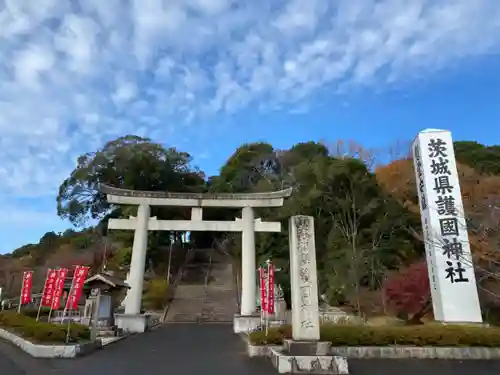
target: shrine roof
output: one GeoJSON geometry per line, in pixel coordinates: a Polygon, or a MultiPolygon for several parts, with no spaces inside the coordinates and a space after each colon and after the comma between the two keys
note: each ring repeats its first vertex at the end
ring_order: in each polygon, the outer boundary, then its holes
{"type": "Polygon", "coordinates": [[[117,277],[102,273],[99,273],[92,276],[85,281],[85,284],[87,284],[98,281],[102,282],[111,286],[111,287],[118,288],[129,288],[129,285],[123,280],[117,277]]]}

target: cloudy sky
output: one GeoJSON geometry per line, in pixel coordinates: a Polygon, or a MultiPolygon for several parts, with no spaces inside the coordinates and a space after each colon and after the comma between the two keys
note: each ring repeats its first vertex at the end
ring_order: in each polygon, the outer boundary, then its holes
{"type": "Polygon", "coordinates": [[[267,140],[283,148],[299,140],[352,138],[374,147],[398,139],[409,139],[425,127],[451,128],[457,138],[500,143],[499,120],[500,68],[500,1],[494,0],[75,0],[0,0],[0,202],[2,209],[0,220],[1,252],[7,252],[23,244],[35,241],[45,232],[69,227],[55,216],[56,189],[75,164],[76,155],[97,149],[107,140],[126,134],[144,135],[191,152],[199,166],[213,174],[236,147],[244,141],[267,140]]]}

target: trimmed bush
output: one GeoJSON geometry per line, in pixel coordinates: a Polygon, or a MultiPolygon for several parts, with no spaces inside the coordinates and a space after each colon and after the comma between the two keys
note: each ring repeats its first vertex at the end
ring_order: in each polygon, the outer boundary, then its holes
{"type": "Polygon", "coordinates": [[[266,336],[265,331],[256,331],[249,334],[250,342],[254,345],[282,345],[284,340],[284,339],[293,337],[292,336],[291,326],[287,325],[282,326],[274,328],[269,328],[266,336]]]}
{"type": "MultiPolygon", "coordinates": [[[[36,318],[38,314],[38,308],[26,308],[21,310],[21,314],[33,318],[37,319],[36,318]]],[[[40,317],[45,316],[45,317],[49,315],[50,309],[51,308],[46,307],[42,307],[40,310],[40,317]]]]}
{"type": "MultiPolygon", "coordinates": [[[[395,345],[410,346],[469,347],[500,347],[500,329],[491,327],[449,325],[391,326],[332,325],[322,325],[320,331],[321,340],[331,342],[333,346],[390,346],[395,345]]],[[[286,338],[291,338],[291,326],[282,327],[269,329],[268,336],[263,332],[254,332],[249,335],[251,343],[255,345],[281,345],[286,338]]]]}
{"type": "MultiPolygon", "coordinates": [[[[4,311],[0,313],[0,327],[18,334],[25,338],[34,342],[47,343],[65,343],[68,328],[67,324],[55,324],[38,321],[31,317],[11,311],[4,311]]],[[[72,323],[70,329],[69,342],[89,341],[90,337],[90,332],[88,327],[80,324],[72,323]]]]}
{"type": "Polygon", "coordinates": [[[153,279],[147,284],[143,299],[144,305],[149,309],[155,310],[159,310],[163,309],[167,301],[168,282],[163,279],[153,279]]]}

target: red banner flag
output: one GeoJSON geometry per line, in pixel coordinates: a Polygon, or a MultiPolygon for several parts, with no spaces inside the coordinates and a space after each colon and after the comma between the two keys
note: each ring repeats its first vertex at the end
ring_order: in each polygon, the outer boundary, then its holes
{"type": "Polygon", "coordinates": [[[267,312],[270,314],[274,314],[275,308],[275,287],[274,289],[275,283],[275,268],[273,264],[269,263],[268,265],[267,280],[267,284],[268,288],[267,293],[267,312]]]}
{"type": "Polygon", "coordinates": [[[262,267],[259,268],[260,282],[261,302],[261,309],[263,312],[267,312],[267,307],[266,288],[266,280],[265,269],[262,267]]]}
{"type": "Polygon", "coordinates": [[[32,297],[31,299],[32,280],[33,272],[31,271],[25,271],[23,274],[23,281],[22,285],[20,301],[20,305],[28,304],[31,303],[32,297]]]}
{"type": "Polygon", "coordinates": [[[47,273],[47,275],[44,286],[42,295],[41,306],[48,307],[50,307],[53,298],[57,276],[57,271],[53,269],[49,269],[47,273]]]}
{"type": "Polygon", "coordinates": [[[72,283],[72,287],[68,296],[66,304],[66,310],[78,310],[78,303],[82,294],[83,288],[84,283],[86,278],[89,271],[89,267],[81,266],[76,266],[74,274],[72,283]]]}
{"type": "Polygon", "coordinates": [[[57,277],[55,285],[55,289],[53,294],[53,298],[51,301],[51,306],[52,310],[58,310],[60,307],[60,301],[63,293],[64,287],[64,283],[68,273],[68,269],[59,269],[57,272],[57,277]]]}

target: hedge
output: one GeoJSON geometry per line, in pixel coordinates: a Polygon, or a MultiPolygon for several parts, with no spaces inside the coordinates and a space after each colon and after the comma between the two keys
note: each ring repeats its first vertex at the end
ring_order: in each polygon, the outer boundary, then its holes
{"type": "MultiPolygon", "coordinates": [[[[11,311],[0,312],[0,327],[12,332],[16,333],[29,340],[34,342],[47,343],[65,343],[68,325],[64,324],[55,324],[38,321],[31,317],[11,311]]],[[[88,327],[80,324],[72,323],[70,329],[70,333],[69,342],[78,342],[90,340],[90,332],[88,327]]]]}
{"type": "Polygon", "coordinates": [[[146,287],[143,300],[144,305],[148,308],[155,310],[160,310],[164,308],[167,301],[168,284],[167,280],[161,279],[154,279],[149,282],[146,287]]]}
{"type": "MultiPolygon", "coordinates": [[[[21,313],[26,316],[34,318],[36,318],[38,314],[38,308],[34,308],[33,307],[29,308],[26,308],[21,310],[21,313]]],[[[46,307],[42,307],[40,310],[40,317],[45,317],[49,315],[50,309],[51,308],[46,307]]]]}
{"type": "MultiPolygon", "coordinates": [[[[343,325],[326,324],[321,326],[320,331],[321,340],[331,342],[333,346],[389,346],[393,345],[410,346],[429,346],[452,347],[460,346],[465,347],[500,347],[500,328],[475,326],[447,325],[390,326],[343,325]]],[[[290,325],[276,328],[270,328],[266,337],[265,332],[252,332],[249,336],[251,343],[255,345],[281,345],[284,339],[293,337],[290,325]]]]}

